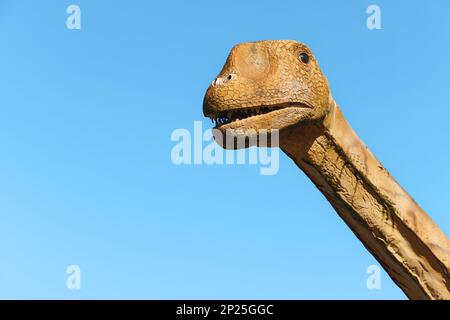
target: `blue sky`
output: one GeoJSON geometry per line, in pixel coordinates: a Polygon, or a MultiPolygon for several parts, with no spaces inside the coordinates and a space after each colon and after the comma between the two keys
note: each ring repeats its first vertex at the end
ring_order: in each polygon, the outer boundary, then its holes
{"type": "Polygon", "coordinates": [[[331,90],[353,128],[389,170],[448,235],[450,231],[449,205],[450,189],[445,181],[450,180],[449,116],[448,87],[450,82],[449,1],[376,1],[382,12],[382,30],[367,30],[366,23],[368,1],[133,1],[0,1],[0,298],[140,298],[160,299],[169,298],[362,299],[405,299],[403,292],[382,272],[381,290],[366,289],[366,268],[376,263],[309,180],[285,155],[281,155],[279,173],[272,176],[261,176],[256,165],[174,165],[171,160],[171,133],[178,128],[193,130],[193,121],[202,121],[205,129],[212,124],[201,115],[204,91],[221,68],[231,47],[236,43],[266,39],[295,39],[309,44],[330,82],[331,90]],[[82,30],[66,29],[67,6],[74,3],[81,7],[82,30]],[[81,290],[66,289],[66,267],[75,264],[81,267],[81,290]]]}

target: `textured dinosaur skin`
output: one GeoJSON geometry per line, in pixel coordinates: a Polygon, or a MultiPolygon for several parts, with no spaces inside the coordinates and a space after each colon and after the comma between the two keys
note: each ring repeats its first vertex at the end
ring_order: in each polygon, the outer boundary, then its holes
{"type": "MultiPolygon", "coordinates": [[[[307,175],[324,195],[347,225],[384,268],[390,276],[410,299],[450,299],[450,240],[387,171],[354,132],[348,124],[330,92],[328,83],[310,49],[303,44],[295,41],[262,41],[240,44],[232,49],[222,70],[205,93],[203,113],[217,122],[216,129],[230,137],[237,138],[248,137],[266,130],[279,130],[279,146],[307,175]]],[[[228,147],[223,140],[217,141],[221,146],[228,147]]]]}

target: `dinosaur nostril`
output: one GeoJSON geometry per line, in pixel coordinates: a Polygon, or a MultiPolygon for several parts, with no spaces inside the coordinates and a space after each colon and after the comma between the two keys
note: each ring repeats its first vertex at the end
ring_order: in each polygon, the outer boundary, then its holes
{"type": "Polygon", "coordinates": [[[227,82],[232,80],[236,77],[235,76],[234,74],[230,74],[228,75],[223,77],[219,77],[214,80],[212,84],[215,85],[221,85],[227,83],[227,82]]]}
{"type": "Polygon", "coordinates": [[[235,77],[235,75],[231,73],[230,74],[223,78],[223,82],[221,83],[225,83],[224,84],[234,79],[235,77]]]}

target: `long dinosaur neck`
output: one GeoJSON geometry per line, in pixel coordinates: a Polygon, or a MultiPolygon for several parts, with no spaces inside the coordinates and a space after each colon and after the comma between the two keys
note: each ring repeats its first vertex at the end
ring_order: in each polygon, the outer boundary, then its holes
{"type": "Polygon", "coordinates": [[[349,126],[336,103],[332,100],[329,113],[322,124],[311,124],[291,129],[280,134],[280,146],[309,177],[325,196],[340,216],[410,299],[450,299],[450,241],[432,220],[391,176],[349,126]]]}

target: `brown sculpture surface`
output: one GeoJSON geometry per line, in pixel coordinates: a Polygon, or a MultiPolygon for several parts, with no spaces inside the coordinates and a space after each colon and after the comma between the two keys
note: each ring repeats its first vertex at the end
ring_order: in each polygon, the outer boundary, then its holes
{"type": "MultiPolygon", "coordinates": [[[[310,49],[303,44],[295,41],[261,41],[252,43],[239,44],[232,49],[222,70],[207,90],[202,111],[217,123],[216,128],[229,138],[249,137],[264,130],[279,130],[279,146],[302,169],[325,196],[340,216],[369,251],[374,255],[390,276],[410,299],[450,299],[450,240],[386,170],[349,126],[331,94],[328,83],[310,49]]],[[[225,141],[217,142],[223,146],[225,141]]]]}

